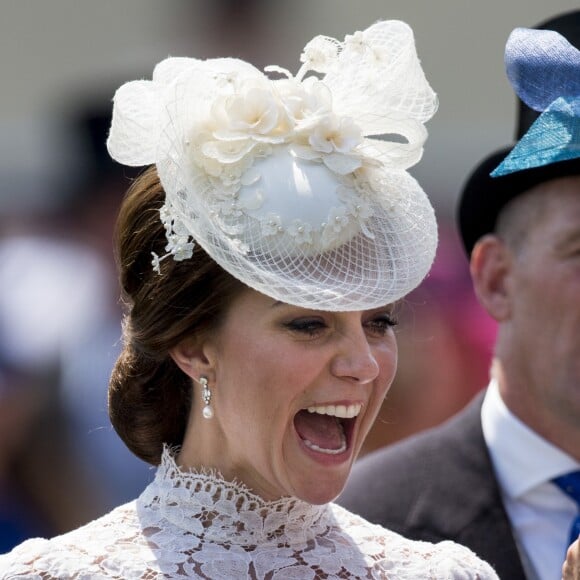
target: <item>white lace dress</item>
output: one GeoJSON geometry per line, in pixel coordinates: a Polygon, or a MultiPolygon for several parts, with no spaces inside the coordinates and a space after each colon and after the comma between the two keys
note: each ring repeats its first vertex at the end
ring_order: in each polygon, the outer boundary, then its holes
{"type": "Polygon", "coordinates": [[[30,539],[0,558],[0,579],[57,580],[139,579],[143,580],[201,578],[215,580],[266,579],[270,580],[317,579],[498,579],[492,569],[467,549],[451,542],[435,544],[406,540],[399,535],[367,522],[334,504],[313,506],[293,498],[287,498],[274,502],[265,502],[242,486],[225,481],[214,474],[186,473],[179,469],[170,453],[165,451],[155,479],[139,498],[78,529],[50,540],[30,539]]]}

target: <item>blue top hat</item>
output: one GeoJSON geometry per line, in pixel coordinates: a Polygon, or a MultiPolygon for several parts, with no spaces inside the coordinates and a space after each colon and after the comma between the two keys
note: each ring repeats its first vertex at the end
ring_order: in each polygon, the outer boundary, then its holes
{"type": "Polygon", "coordinates": [[[580,52],[577,47],[580,43],[580,11],[573,11],[543,23],[536,29],[517,29],[512,32],[506,46],[506,68],[508,77],[520,100],[518,128],[516,138],[520,140],[512,147],[507,147],[493,153],[478,165],[465,183],[458,205],[458,224],[466,252],[470,254],[477,240],[485,234],[494,231],[497,218],[503,207],[516,196],[543,182],[562,177],[580,174],[580,52]]]}

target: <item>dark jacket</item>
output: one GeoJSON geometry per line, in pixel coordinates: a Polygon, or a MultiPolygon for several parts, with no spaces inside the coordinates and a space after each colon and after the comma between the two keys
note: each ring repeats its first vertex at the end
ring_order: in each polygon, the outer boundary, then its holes
{"type": "Polygon", "coordinates": [[[373,522],[395,531],[409,538],[434,542],[449,539],[468,547],[494,567],[500,578],[508,580],[526,579],[483,436],[480,415],[483,398],[482,393],[460,413],[442,425],[365,456],[356,463],[345,490],[338,500],[339,504],[373,522]]]}

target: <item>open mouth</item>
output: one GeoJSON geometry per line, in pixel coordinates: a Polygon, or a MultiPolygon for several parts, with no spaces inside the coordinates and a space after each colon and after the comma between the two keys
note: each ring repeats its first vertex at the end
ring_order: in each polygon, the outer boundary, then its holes
{"type": "Polygon", "coordinates": [[[294,426],[299,436],[307,447],[317,452],[329,455],[337,455],[345,452],[349,447],[356,419],[362,407],[361,403],[350,405],[333,405],[315,406],[299,411],[294,418],[294,426]]]}

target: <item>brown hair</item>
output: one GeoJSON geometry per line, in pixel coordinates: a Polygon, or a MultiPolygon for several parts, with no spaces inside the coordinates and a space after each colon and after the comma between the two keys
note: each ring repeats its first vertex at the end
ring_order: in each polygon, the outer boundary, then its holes
{"type": "Polygon", "coordinates": [[[171,256],[161,262],[161,275],[153,271],[150,253],[165,254],[165,230],[158,213],[166,198],[155,169],[150,167],[131,186],[120,209],[116,232],[116,253],[123,301],[126,311],[123,327],[124,346],[113,370],[109,385],[109,414],[114,428],[131,451],[140,458],[154,465],[159,463],[164,443],[173,447],[182,443],[191,403],[191,380],[177,366],[168,354],[170,350],[188,337],[204,335],[219,325],[228,306],[244,286],[220,267],[196,243],[192,258],[177,262],[171,256]]]}

